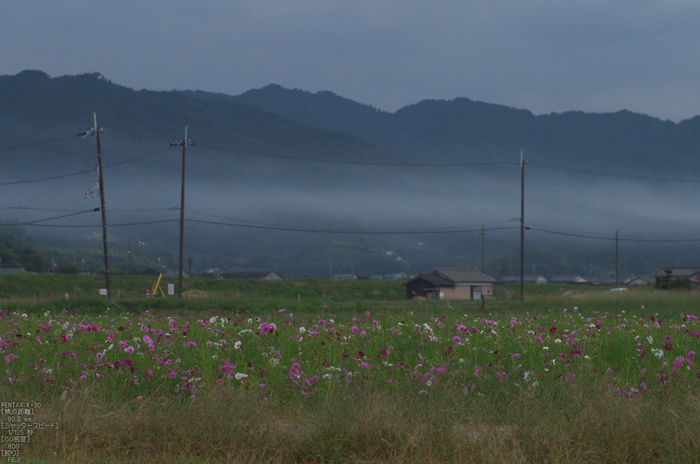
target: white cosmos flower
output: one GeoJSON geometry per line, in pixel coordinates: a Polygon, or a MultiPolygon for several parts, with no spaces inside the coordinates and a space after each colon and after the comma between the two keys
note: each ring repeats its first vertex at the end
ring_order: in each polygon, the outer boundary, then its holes
{"type": "Polygon", "coordinates": [[[248,377],[248,375],[240,372],[235,374],[235,379],[240,380],[241,380],[248,377]]]}

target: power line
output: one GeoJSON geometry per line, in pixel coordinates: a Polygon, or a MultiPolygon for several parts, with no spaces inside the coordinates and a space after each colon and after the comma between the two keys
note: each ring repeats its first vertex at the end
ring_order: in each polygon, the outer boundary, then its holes
{"type": "Polygon", "coordinates": [[[509,162],[493,162],[471,163],[409,163],[387,162],[361,161],[344,160],[300,157],[279,155],[270,153],[239,149],[233,149],[214,146],[203,144],[199,145],[213,151],[219,151],[228,153],[262,157],[285,160],[327,163],[333,164],[356,165],[381,166],[396,167],[446,167],[469,166],[485,166],[508,165],[513,164],[509,162]]]}
{"type": "Polygon", "coordinates": [[[0,207],[0,210],[5,210],[9,209],[18,210],[23,210],[42,211],[65,212],[77,212],[81,210],[56,209],[42,208],[37,208],[22,206],[14,206],[12,207],[0,207]]]}
{"type": "Polygon", "coordinates": [[[59,179],[64,178],[77,176],[92,172],[95,170],[89,170],[87,171],[83,171],[66,174],[62,175],[43,178],[27,180],[19,181],[8,182],[4,182],[0,183],[0,186],[9,185],[13,185],[31,183],[46,181],[59,179]]]}
{"type": "Polygon", "coordinates": [[[57,138],[47,139],[38,141],[23,143],[25,144],[11,145],[13,146],[0,147],[0,152],[5,152],[12,151],[20,149],[29,148],[56,143],[73,139],[73,136],[65,136],[57,138]]]}
{"type": "Polygon", "coordinates": [[[34,225],[41,222],[45,222],[53,220],[60,219],[90,212],[96,212],[100,211],[100,207],[92,209],[75,212],[69,214],[36,220],[20,223],[16,223],[0,224],[0,226],[25,226],[34,225]]]}
{"type": "MultiPolygon", "coordinates": [[[[617,239],[613,236],[607,237],[606,236],[582,234],[576,233],[562,232],[551,230],[538,228],[528,227],[529,230],[557,235],[591,239],[614,241],[617,239]]],[[[645,238],[624,238],[620,237],[618,241],[654,243],[672,243],[695,242],[700,242],[700,238],[669,239],[645,238]]]]}
{"type": "Polygon", "coordinates": [[[165,152],[169,147],[163,147],[152,151],[144,155],[128,159],[127,160],[115,163],[105,166],[105,169],[108,169],[124,165],[130,163],[142,160],[156,155],[165,152]]]}
{"type": "MultiPolygon", "coordinates": [[[[102,226],[98,224],[92,225],[87,225],[83,224],[79,225],[64,225],[44,224],[22,223],[16,224],[4,224],[2,225],[15,226],[24,226],[24,225],[36,227],[70,228],[95,228],[102,226]]],[[[147,221],[142,222],[120,223],[110,223],[109,228],[115,227],[136,226],[158,224],[164,223],[177,222],[179,219],[169,219],[165,220],[147,221]]]]}
{"type": "MultiPolygon", "coordinates": [[[[215,218],[247,223],[264,226],[279,227],[286,228],[284,227],[294,228],[290,226],[279,224],[255,221],[245,219],[229,217],[195,211],[188,210],[188,213],[198,215],[215,218]]],[[[473,227],[478,227],[490,225],[506,223],[511,222],[511,220],[503,220],[497,221],[487,222],[480,225],[456,226],[462,228],[459,230],[465,229],[469,229],[473,227]]],[[[443,232],[453,230],[450,228],[443,228],[437,229],[428,230],[428,232],[437,231],[443,232]]],[[[499,230],[498,228],[486,229],[489,230],[499,230]]]]}
{"type": "MultiPolygon", "coordinates": [[[[188,220],[187,222],[236,227],[256,229],[285,231],[315,233],[341,234],[356,235],[418,235],[441,234],[481,232],[482,228],[474,229],[455,229],[433,230],[411,231],[368,231],[348,230],[322,229],[314,229],[279,226],[269,226],[245,224],[240,224],[198,220],[188,220]]],[[[487,231],[498,230],[514,229],[518,227],[511,226],[498,228],[486,229],[487,231]]]]}
{"type": "Polygon", "coordinates": [[[576,168],[570,168],[539,163],[531,163],[532,166],[546,169],[590,175],[607,177],[631,179],[636,180],[660,181],[665,182],[697,183],[700,183],[700,179],[676,178],[645,176],[629,175],[617,173],[608,173],[576,168]]]}
{"type": "MultiPolygon", "coordinates": [[[[62,175],[43,178],[9,182],[4,182],[0,183],[0,186],[8,185],[12,185],[41,182],[71,177],[78,176],[89,173],[94,172],[94,170],[85,170],[83,171],[75,172],[62,175]]],[[[105,166],[104,169],[109,169],[148,158],[164,152],[167,148],[160,148],[144,155],[128,159],[124,161],[105,166]]]]}

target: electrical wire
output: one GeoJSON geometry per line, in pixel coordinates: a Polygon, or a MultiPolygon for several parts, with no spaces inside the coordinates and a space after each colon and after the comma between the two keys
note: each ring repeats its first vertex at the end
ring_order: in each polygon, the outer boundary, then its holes
{"type": "MultiPolygon", "coordinates": [[[[325,229],[312,229],[291,227],[279,226],[269,226],[245,224],[240,224],[198,220],[186,220],[186,222],[207,224],[256,229],[285,231],[315,233],[341,234],[356,235],[419,235],[442,234],[460,233],[481,232],[482,228],[474,229],[457,229],[410,231],[360,231],[325,229]]],[[[519,227],[502,227],[498,228],[484,229],[488,231],[514,229],[519,227]]]]}
{"type": "Polygon", "coordinates": [[[527,227],[528,230],[536,231],[550,234],[573,237],[582,238],[602,240],[613,241],[617,240],[619,241],[634,242],[657,243],[673,243],[696,242],[700,242],[700,238],[669,239],[634,238],[614,237],[610,237],[564,232],[531,227],[527,227]]]}
{"type": "MultiPolygon", "coordinates": [[[[95,228],[102,227],[102,224],[88,225],[83,224],[79,225],[61,225],[43,224],[23,223],[18,224],[5,224],[11,226],[20,226],[25,225],[37,227],[69,228],[95,228]]],[[[147,221],[143,222],[121,223],[112,224],[108,224],[108,227],[115,227],[136,226],[158,224],[173,222],[179,222],[179,219],[169,219],[167,220],[147,221]]]]}
{"type": "Polygon", "coordinates": [[[202,147],[214,151],[226,152],[228,153],[262,157],[285,160],[309,162],[314,162],[349,165],[385,166],[392,167],[448,167],[471,166],[486,166],[511,165],[511,162],[493,162],[471,163],[399,163],[363,161],[340,160],[317,158],[310,158],[278,155],[270,153],[239,149],[232,149],[202,144],[198,145],[202,147]]]}
{"type": "Polygon", "coordinates": [[[16,223],[0,224],[0,226],[23,226],[34,225],[38,223],[43,222],[70,217],[90,212],[96,212],[100,211],[100,207],[92,209],[85,210],[59,216],[24,222],[22,223],[16,223]]]}
{"type": "Polygon", "coordinates": [[[657,177],[649,176],[640,176],[615,173],[608,173],[576,168],[568,168],[559,166],[555,166],[541,163],[531,162],[528,165],[535,167],[566,172],[571,172],[595,176],[630,179],[635,180],[641,180],[654,181],[669,182],[692,183],[700,183],[700,179],[676,178],[657,177]]]}
{"type": "MultiPolygon", "coordinates": [[[[86,170],[82,171],[62,175],[43,178],[19,181],[5,182],[0,183],[0,186],[9,185],[13,185],[39,182],[53,180],[70,177],[82,175],[93,172],[95,170],[86,170]]],[[[109,169],[145,159],[154,156],[163,152],[169,147],[160,148],[144,155],[128,159],[124,161],[105,166],[104,169],[109,169]]]]}
{"type": "Polygon", "coordinates": [[[15,145],[0,147],[0,152],[5,152],[28,148],[56,143],[69,140],[74,139],[74,136],[65,136],[57,138],[47,139],[42,140],[38,141],[15,145]]]}

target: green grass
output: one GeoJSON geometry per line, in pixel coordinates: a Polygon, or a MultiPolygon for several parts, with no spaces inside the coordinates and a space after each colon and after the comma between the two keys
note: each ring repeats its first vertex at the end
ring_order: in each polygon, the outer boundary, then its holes
{"type": "MultiPolygon", "coordinates": [[[[405,289],[399,281],[334,281],[319,279],[268,281],[252,280],[217,280],[194,277],[183,279],[183,292],[195,290],[208,293],[211,298],[276,298],[293,300],[310,299],[319,302],[354,301],[405,299],[405,289]]],[[[105,287],[104,277],[49,274],[18,274],[0,276],[0,299],[14,299],[27,300],[35,298],[41,299],[64,298],[67,292],[70,298],[77,297],[94,297],[99,295],[99,289],[105,287]]],[[[113,276],[111,280],[112,298],[144,297],[147,290],[151,289],[157,278],[149,276],[113,276]]],[[[178,278],[162,278],[161,286],[167,294],[167,284],[178,284],[178,278]]]]}
{"type": "MultiPolygon", "coordinates": [[[[331,358],[331,365],[352,361],[342,356],[343,349],[364,349],[373,365],[381,363],[373,357],[390,336],[399,360],[413,371],[420,351],[427,366],[448,363],[443,346],[426,340],[414,323],[433,322],[443,344],[450,341],[455,319],[486,328],[475,316],[499,321],[498,335],[487,332],[458,354],[470,360],[463,382],[477,385],[477,391],[469,394],[443,383],[428,387],[410,376],[390,388],[379,371],[353,387],[329,383],[318,395],[307,397],[282,391],[289,365],[276,377],[270,369],[265,380],[227,382],[220,388],[203,388],[197,397],[147,392],[136,393],[127,376],[112,375],[101,384],[61,395],[49,384],[39,387],[40,367],[30,360],[20,368],[20,359],[7,366],[28,378],[21,384],[0,383],[0,399],[9,400],[20,397],[44,401],[35,419],[60,422],[59,428],[35,434],[31,447],[22,447],[22,462],[164,462],[187,463],[214,462],[487,462],[618,463],[697,462],[700,451],[700,400],[691,386],[696,379],[696,365],[681,374],[665,394],[656,394],[661,363],[651,355],[641,359],[637,343],[651,344],[642,328],[655,315],[668,320],[653,335],[658,346],[664,334],[674,334],[674,345],[694,350],[697,340],[670,326],[683,324],[678,315],[700,313],[700,293],[638,290],[615,296],[596,287],[576,296],[529,294],[525,301],[492,299],[484,304],[468,301],[407,301],[401,297],[374,299],[362,295],[390,295],[397,283],[305,281],[280,283],[207,281],[211,298],[199,300],[117,298],[115,302],[133,314],[120,315],[134,323],[119,322],[140,336],[140,323],[163,323],[161,316],[180,313],[182,323],[217,313],[245,312],[281,322],[292,311],[297,319],[318,319],[329,294],[335,295],[330,308],[338,325],[356,316],[370,326],[363,313],[381,313],[386,328],[405,320],[405,338],[387,334],[387,330],[340,345],[322,338],[283,343],[283,336],[298,325],[286,325],[282,336],[263,340],[256,346],[254,334],[225,336],[243,339],[243,349],[226,353],[237,364],[268,365],[268,344],[280,349],[285,360],[300,359],[310,377],[323,357],[331,358]],[[579,348],[592,359],[575,361],[569,369],[556,356],[556,339],[568,324],[579,327],[584,317],[604,321],[606,328],[562,351],[579,348]],[[550,350],[545,352],[522,328],[508,327],[511,314],[532,326],[540,325],[550,350]],[[627,395],[631,386],[638,387],[642,367],[649,368],[649,394],[627,395]],[[523,370],[537,371],[540,386],[534,389],[523,380],[523,370]],[[636,322],[634,334],[619,325],[625,318],[636,322]],[[477,363],[485,368],[483,377],[475,378],[472,369],[477,363]],[[508,371],[509,381],[499,382],[495,371],[508,371]],[[563,380],[569,372],[576,372],[575,385],[563,380]],[[436,318],[444,317],[448,328],[438,329],[436,318]],[[239,294],[227,298],[222,286],[239,294]],[[258,381],[270,383],[266,389],[257,388],[258,381]],[[509,357],[512,352],[522,353],[518,361],[509,357]]],[[[58,360],[77,372],[90,354],[82,347],[106,342],[105,319],[120,316],[119,307],[104,313],[109,302],[97,297],[72,299],[0,303],[1,310],[25,311],[41,318],[40,310],[50,310],[56,318],[64,308],[101,325],[102,332],[80,335],[79,360],[67,359],[49,343],[42,345],[24,338],[49,364],[58,360]]],[[[209,386],[220,372],[205,341],[211,336],[195,322],[187,340],[197,341],[197,351],[185,351],[180,342],[169,348],[189,366],[198,365],[209,386]]],[[[60,340],[60,323],[43,338],[60,340]]],[[[11,336],[15,326],[4,316],[0,322],[11,336]]],[[[677,347],[668,361],[685,351],[677,347]]],[[[139,286],[148,280],[130,278],[139,286]]]]}

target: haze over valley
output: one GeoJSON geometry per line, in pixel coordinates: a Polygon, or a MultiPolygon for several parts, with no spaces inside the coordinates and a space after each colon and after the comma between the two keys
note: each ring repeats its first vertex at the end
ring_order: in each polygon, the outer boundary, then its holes
{"type": "MultiPolygon", "coordinates": [[[[700,117],[676,123],[626,111],[604,114],[573,112],[535,116],[529,111],[465,99],[421,101],[390,114],[327,92],[314,93],[269,86],[234,96],[196,91],[158,92],[125,88],[96,73],[52,78],[40,71],[28,71],[12,76],[0,76],[0,112],[3,168],[0,218],[5,222],[28,222],[56,217],[24,228],[56,260],[101,267],[100,213],[72,214],[99,207],[99,199],[82,193],[92,188],[96,158],[95,138],[75,135],[91,127],[93,110],[105,132],[102,137],[108,234],[114,250],[114,265],[126,270],[125,251],[144,254],[136,267],[159,265],[173,270],[179,235],[181,148],[169,144],[184,137],[185,124],[195,144],[187,151],[185,258],[192,257],[195,273],[209,269],[277,269],[281,274],[317,276],[347,272],[368,276],[404,272],[409,275],[449,266],[481,267],[481,226],[486,232],[487,272],[520,270],[513,253],[519,248],[520,148],[527,160],[525,180],[526,273],[577,273],[602,277],[614,272],[614,231],[624,239],[696,239],[700,220],[692,207],[700,161],[700,117]]],[[[623,242],[621,250],[623,274],[649,274],[662,265],[696,265],[692,242],[669,243],[623,242]]]]}

